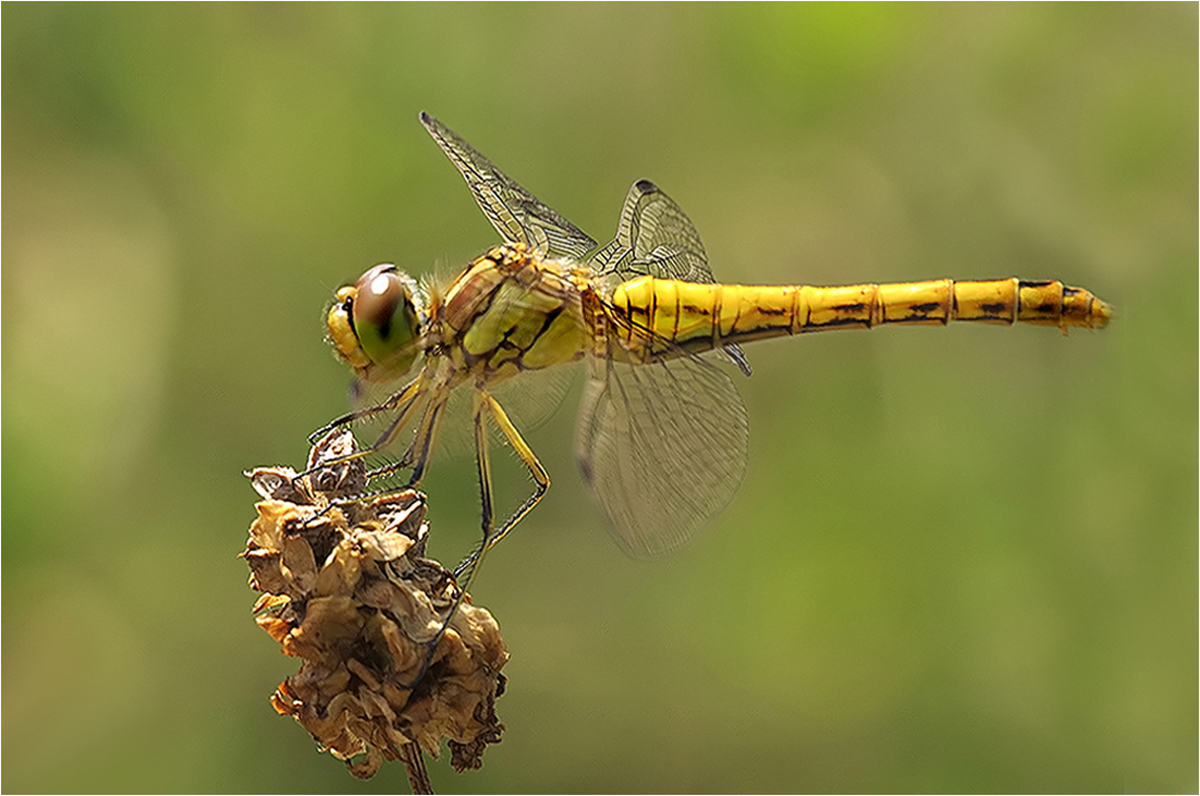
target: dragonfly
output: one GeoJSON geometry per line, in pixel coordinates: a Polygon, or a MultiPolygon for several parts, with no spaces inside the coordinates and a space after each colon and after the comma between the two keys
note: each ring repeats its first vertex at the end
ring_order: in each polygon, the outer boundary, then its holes
{"type": "Polygon", "coordinates": [[[574,444],[579,471],[605,513],[618,545],[634,558],[656,558],[678,550],[730,502],[743,477],[747,461],[748,415],[730,373],[752,374],[741,345],[758,340],[825,330],[868,329],[885,324],[942,325],[955,321],[1007,325],[1019,322],[1069,329],[1105,327],[1112,308],[1087,290],[1054,280],[986,279],[833,286],[721,284],[715,279],[699,234],[684,211],[654,183],[640,179],[629,188],[613,240],[603,245],[535,197],[437,119],[423,112],[419,120],[458,170],[502,242],[473,260],[449,283],[418,282],[391,263],[372,266],[354,284],[340,288],[327,314],[328,338],[361,384],[399,384],[389,397],[337,418],[312,437],[374,417],[387,426],[373,443],[327,467],[385,450],[409,430],[408,444],[396,460],[368,471],[368,481],[411,469],[408,487],[419,486],[431,460],[452,395],[469,392],[481,508],[482,540],[454,573],[471,569],[537,505],[549,488],[551,479],[497,395],[505,384],[581,361],[586,373],[574,444]],[[533,493],[497,526],[488,442],[491,426],[507,440],[533,478],[533,493]]]}

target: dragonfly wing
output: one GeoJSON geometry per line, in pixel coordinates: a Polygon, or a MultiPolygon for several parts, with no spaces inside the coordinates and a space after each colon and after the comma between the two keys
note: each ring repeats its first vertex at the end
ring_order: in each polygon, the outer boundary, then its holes
{"type": "Polygon", "coordinates": [[[744,475],[747,452],[748,429],[745,408],[730,377],[714,365],[698,357],[686,355],[676,359],[641,365],[630,365],[606,359],[592,359],[577,426],[576,455],[581,472],[606,513],[619,545],[634,558],[656,558],[683,547],[701,526],[729,502],[744,475]]]}
{"type": "Polygon", "coordinates": [[[597,247],[597,242],[555,211],[547,206],[509,177],[458,135],[429,114],[421,112],[420,121],[463,176],[488,220],[507,243],[523,243],[551,257],[580,259],[597,247]]]}
{"type": "Polygon", "coordinates": [[[713,271],[708,268],[708,259],[695,226],[684,212],[661,188],[648,180],[638,180],[629,190],[617,224],[617,237],[589,258],[589,263],[599,276],[616,275],[621,282],[644,274],[688,282],[713,282],[713,271]]]}
{"type": "Polygon", "coordinates": [[[695,282],[714,282],[702,242],[692,222],[677,204],[653,183],[647,180],[640,180],[631,187],[624,204],[614,240],[594,253],[588,260],[598,275],[614,274],[622,281],[648,274],[656,277],[695,282]]]}
{"type": "MultiPolygon", "coordinates": [[[[701,239],[690,219],[678,205],[655,184],[647,180],[640,180],[632,185],[623,206],[615,239],[592,254],[588,262],[597,275],[609,283],[628,280],[644,275],[697,283],[715,283],[701,239]]],[[[751,372],[749,364],[739,345],[729,345],[724,348],[725,354],[748,376],[751,372]]]]}

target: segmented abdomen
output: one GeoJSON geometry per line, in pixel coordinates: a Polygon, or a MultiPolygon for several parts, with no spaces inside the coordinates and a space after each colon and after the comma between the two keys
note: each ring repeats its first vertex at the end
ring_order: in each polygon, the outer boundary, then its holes
{"type": "Polygon", "coordinates": [[[689,283],[646,276],[618,285],[613,294],[610,305],[620,315],[614,333],[631,359],[645,361],[671,355],[672,347],[661,344],[666,340],[685,350],[701,351],[728,344],[826,329],[869,328],[884,324],[945,324],[951,321],[969,321],[1009,325],[1015,322],[1057,326],[1065,333],[1069,327],[1100,328],[1108,323],[1112,308],[1085,289],[1067,286],[1059,281],[1024,281],[1016,279],[961,281],[946,279],[921,282],[824,287],[802,286],[748,286],[689,283]]]}

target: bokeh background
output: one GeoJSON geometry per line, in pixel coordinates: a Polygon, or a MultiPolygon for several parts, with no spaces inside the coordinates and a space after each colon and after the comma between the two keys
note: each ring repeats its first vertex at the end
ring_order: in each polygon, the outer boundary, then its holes
{"type": "MultiPolygon", "coordinates": [[[[755,376],[740,384],[751,418],[751,465],[737,498],[690,549],[660,564],[633,563],[618,552],[574,470],[570,447],[577,389],[547,425],[527,435],[556,480],[546,502],[489,558],[473,592],[498,617],[511,650],[510,689],[497,705],[508,732],[477,773],[430,764],[439,791],[1194,791],[1197,786],[1197,12],[1196,5],[132,5],[6,4],[3,10],[3,789],[7,791],[406,792],[399,763],[361,784],[267,703],[274,686],[297,667],[254,623],[242,550],[255,499],[242,469],[304,460],[306,434],[346,408],[348,378],[322,341],[322,313],[333,289],[379,261],[448,274],[497,238],[415,116],[428,109],[596,239],[608,240],[630,182],[651,177],[691,214],[724,281],[827,284],[943,277],[1061,278],[1112,301],[1120,315],[1106,331],[1062,334],[1040,327],[889,328],[751,345],[755,376]]],[[[429,478],[435,556],[452,563],[474,542],[478,508],[471,459],[439,457],[429,478]]],[[[522,499],[523,475],[511,458],[500,467],[504,497],[522,499]]]]}

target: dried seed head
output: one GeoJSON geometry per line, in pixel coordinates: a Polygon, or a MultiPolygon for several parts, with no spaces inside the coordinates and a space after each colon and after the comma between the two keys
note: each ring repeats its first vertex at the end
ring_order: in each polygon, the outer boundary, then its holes
{"type": "MultiPolygon", "coordinates": [[[[385,759],[404,759],[416,790],[429,787],[413,770],[422,767],[419,749],[439,757],[442,738],[447,740],[455,769],[479,768],[485,745],[499,741],[503,729],[494,712],[494,699],[503,692],[505,678],[499,673],[508,656],[497,624],[489,612],[465,599],[439,642],[427,670],[421,675],[430,647],[460,593],[451,572],[423,556],[428,529],[424,496],[412,490],[331,505],[333,500],[362,493],[366,483],[363,461],[353,460],[300,478],[288,467],[258,468],[247,473],[261,497],[243,556],[251,568],[250,586],[263,594],[255,606],[256,621],[288,654],[302,658],[300,671],[280,684],[271,701],[279,713],[294,716],[329,752],[344,760],[355,777],[371,778],[385,759]]],[[[356,452],[352,433],[340,430],[320,440],[310,453],[309,467],[356,452]]]]}

